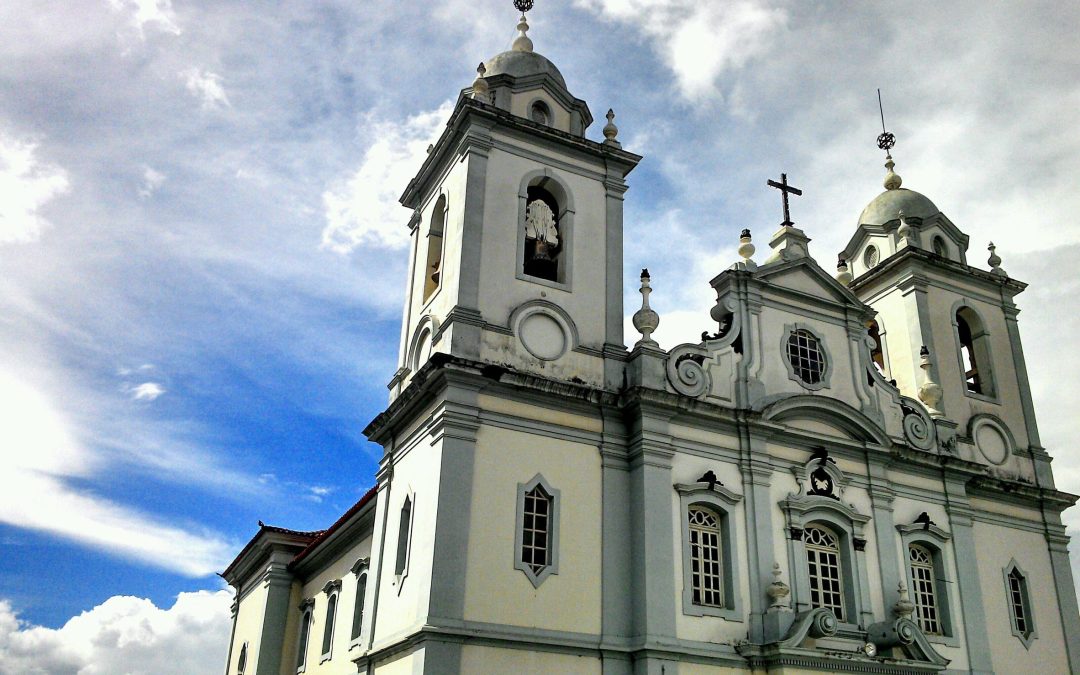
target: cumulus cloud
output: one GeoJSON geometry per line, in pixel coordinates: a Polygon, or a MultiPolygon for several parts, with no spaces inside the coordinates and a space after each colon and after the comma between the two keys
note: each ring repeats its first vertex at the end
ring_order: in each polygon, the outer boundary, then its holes
{"type": "Polygon", "coordinates": [[[322,246],[339,253],[347,253],[358,246],[367,245],[399,249],[410,241],[406,224],[409,213],[399,205],[398,198],[425,158],[428,145],[436,142],[453,108],[453,102],[446,101],[436,109],[406,118],[403,122],[380,120],[365,124],[364,135],[375,140],[364,154],[360,167],[348,177],[338,181],[322,195],[327,224],[322,234],[322,246]]]}
{"type": "Polygon", "coordinates": [[[205,576],[223,568],[236,547],[210,531],[190,531],[88,492],[74,489],[67,480],[73,477],[90,477],[103,466],[100,458],[84,449],[69,431],[70,425],[39,392],[11,374],[0,372],[0,447],[5,451],[0,454],[0,522],[53,534],[121,556],[191,577],[205,576]]]}
{"type": "Polygon", "coordinates": [[[632,25],[648,38],[674,75],[681,94],[692,101],[719,94],[716,82],[719,76],[727,71],[739,68],[768,51],[787,22],[787,12],[753,0],[718,3],[704,3],[691,0],[603,0],[599,2],[577,0],[574,4],[599,14],[604,18],[632,25]]]}
{"type": "Polygon", "coordinates": [[[152,401],[163,395],[166,391],[161,385],[155,382],[145,382],[135,386],[131,390],[131,395],[134,400],[139,400],[152,401]]]}
{"type": "Polygon", "coordinates": [[[180,73],[185,81],[185,85],[189,92],[200,100],[202,109],[209,110],[230,107],[231,104],[221,83],[222,79],[220,75],[196,68],[191,68],[180,73]]]}
{"type": "Polygon", "coordinates": [[[231,623],[229,609],[233,593],[222,590],[179,594],[173,606],[167,609],[158,608],[150,600],[127,596],[114,596],[92,609],[70,619],[59,630],[33,625],[19,619],[8,601],[0,600],[0,672],[30,675],[109,675],[119,673],[130,675],[186,675],[217,672],[225,665],[231,623]]]}
{"type": "Polygon", "coordinates": [[[171,0],[109,0],[111,6],[115,11],[124,13],[129,15],[131,25],[138,33],[140,37],[145,38],[146,28],[149,26],[166,33],[178,35],[182,32],[176,20],[171,0]]]}
{"type": "Polygon", "coordinates": [[[0,243],[35,241],[50,223],[38,211],[58,195],[68,192],[70,187],[66,171],[59,167],[40,161],[36,155],[37,143],[16,138],[0,131],[0,243]]]}

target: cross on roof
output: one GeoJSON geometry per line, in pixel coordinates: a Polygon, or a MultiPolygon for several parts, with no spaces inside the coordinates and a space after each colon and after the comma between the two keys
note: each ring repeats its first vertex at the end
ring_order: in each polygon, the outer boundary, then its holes
{"type": "Polygon", "coordinates": [[[790,218],[788,194],[791,193],[799,196],[803,195],[801,189],[794,188],[788,184],[786,174],[782,172],[781,177],[781,182],[777,182],[770,179],[766,182],[770,186],[781,190],[784,216],[784,222],[780,225],[784,227],[792,226],[794,224],[790,218]]]}

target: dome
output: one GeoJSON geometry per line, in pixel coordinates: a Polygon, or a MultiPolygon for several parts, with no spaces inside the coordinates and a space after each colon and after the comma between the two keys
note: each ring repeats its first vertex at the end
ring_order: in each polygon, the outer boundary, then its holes
{"type": "Polygon", "coordinates": [[[882,225],[890,221],[898,219],[898,214],[901,210],[906,217],[926,219],[941,212],[930,199],[920,193],[903,188],[896,188],[886,190],[873,199],[865,208],[859,218],[859,224],[882,225]]]}
{"type": "Polygon", "coordinates": [[[514,50],[500,53],[485,63],[485,77],[490,77],[501,74],[505,74],[515,77],[523,77],[542,74],[548,74],[564,89],[566,89],[566,83],[560,72],[552,62],[543,56],[535,52],[514,50]]]}

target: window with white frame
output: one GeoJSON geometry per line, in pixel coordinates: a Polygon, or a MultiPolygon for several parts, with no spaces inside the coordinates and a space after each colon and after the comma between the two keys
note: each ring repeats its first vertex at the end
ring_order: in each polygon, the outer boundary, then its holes
{"type": "Polygon", "coordinates": [[[690,541],[690,555],[692,596],[694,604],[715,607],[724,607],[724,580],[722,538],[720,518],[713,512],[699,506],[691,506],[687,512],[690,541]]]}
{"type": "Polygon", "coordinates": [[[838,536],[829,529],[819,525],[812,525],[805,528],[804,534],[811,602],[812,607],[830,609],[839,622],[845,620],[844,604],[843,575],[838,536]]]}
{"type": "Polygon", "coordinates": [[[321,655],[321,661],[325,661],[331,658],[336,619],[338,600],[342,583],[339,579],[334,581],[330,581],[324,586],[323,591],[327,596],[327,602],[323,633],[321,655]]]}
{"type": "Polygon", "coordinates": [[[300,623],[300,630],[297,651],[296,671],[299,673],[306,671],[306,663],[312,616],[313,600],[309,600],[301,605],[302,615],[300,623]]]}
{"type": "Polygon", "coordinates": [[[518,485],[518,502],[515,541],[515,568],[523,571],[536,588],[550,575],[557,573],[558,551],[559,491],[551,487],[540,474],[527,483],[518,485]]]}
{"type": "Polygon", "coordinates": [[[351,634],[351,640],[355,641],[360,638],[363,621],[363,616],[366,593],[366,589],[368,574],[365,572],[358,575],[351,634]]]}
{"type": "Polygon", "coordinates": [[[1028,577],[1014,560],[1004,571],[1006,586],[1006,593],[1011,625],[1013,634],[1020,638],[1026,647],[1030,646],[1031,641],[1036,637],[1035,628],[1028,586],[1028,577]]]}
{"type": "Polygon", "coordinates": [[[918,625],[925,634],[939,635],[943,633],[942,625],[939,612],[938,591],[936,587],[934,557],[932,552],[925,547],[917,544],[911,544],[908,548],[912,596],[915,607],[915,613],[918,625]]]}

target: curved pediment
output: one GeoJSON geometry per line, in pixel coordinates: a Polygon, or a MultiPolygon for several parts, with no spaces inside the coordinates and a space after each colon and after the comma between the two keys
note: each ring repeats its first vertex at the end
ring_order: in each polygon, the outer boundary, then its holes
{"type": "Polygon", "coordinates": [[[839,400],[811,395],[798,395],[784,398],[769,405],[761,412],[764,420],[833,437],[886,446],[892,444],[884,429],[871,419],[856,409],[839,400]]]}

